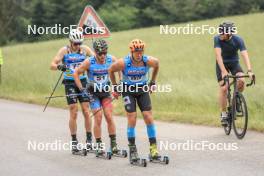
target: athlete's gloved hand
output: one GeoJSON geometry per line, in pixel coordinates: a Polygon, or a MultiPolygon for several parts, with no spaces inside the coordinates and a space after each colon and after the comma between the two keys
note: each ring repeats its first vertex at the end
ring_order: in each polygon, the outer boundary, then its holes
{"type": "Polygon", "coordinates": [[[118,90],[118,86],[120,85],[113,85],[113,88],[112,95],[115,99],[119,99],[118,98],[121,94],[122,93],[118,90]]]}
{"type": "Polygon", "coordinates": [[[57,69],[63,72],[65,72],[67,68],[66,65],[62,64],[58,64],[60,65],[57,65],[57,69]]]}
{"type": "Polygon", "coordinates": [[[151,81],[149,84],[149,89],[150,93],[154,92],[156,89],[156,85],[155,81],[151,81]]]}

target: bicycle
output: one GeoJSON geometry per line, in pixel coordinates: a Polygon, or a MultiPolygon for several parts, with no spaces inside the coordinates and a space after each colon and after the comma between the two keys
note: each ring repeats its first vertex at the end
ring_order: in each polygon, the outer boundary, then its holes
{"type": "MultiPolygon", "coordinates": [[[[229,75],[224,78],[224,85],[227,84],[228,88],[228,92],[227,96],[228,104],[227,110],[228,110],[227,124],[222,126],[224,126],[224,130],[226,135],[229,135],[233,126],[234,131],[236,136],[238,139],[242,139],[245,135],[247,130],[248,120],[248,111],[246,101],[242,93],[238,91],[237,84],[237,80],[240,78],[247,78],[250,76],[248,75],[238,76],[230,75],[229,75]],[[231,88],[233,84],[233,95],[231,95],[231,88]],[[229,79],[233,79],[234,80],[230,83],[229,79]]],[[[255,82],[255,75],[253,75],[253,77],[250,83],[246,84],[246,87],[252,86],[255,82]]]]}

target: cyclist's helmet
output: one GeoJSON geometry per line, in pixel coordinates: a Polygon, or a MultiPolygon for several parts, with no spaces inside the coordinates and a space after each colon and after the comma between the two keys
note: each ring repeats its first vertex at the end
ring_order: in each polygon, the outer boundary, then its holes
{"type": "Polygon", "coordinates": [[[219,25],[219,34],[226,34],[233,35],[231,34],[235,33],[236,28],[233,22],[227,21],[222,23],[219,25]]]}
{"type": "Polygon", "coordinates": [[[70,41],[76,43],[82,43],[84,39],[83,34],[83,32],[77,29],[72,29],[70,32],[69,37],[70,41]]]}
{"type": "Polygon", "coordinates": [[[138,51],[144,51],[146,45],[145,44],[142,40],[138,39],[134,39],[130,42],[129,47],[131,52],[138,51]]]}
{"type": "Polygon", "coordinates": [[[103,51],[106,51],[108,49],[108,45],[106,41],[102,39],[98,39],[100,40],[96,40],[93,44],[93,47],[95,51],[95,52],[99,53],[103,51]]]}

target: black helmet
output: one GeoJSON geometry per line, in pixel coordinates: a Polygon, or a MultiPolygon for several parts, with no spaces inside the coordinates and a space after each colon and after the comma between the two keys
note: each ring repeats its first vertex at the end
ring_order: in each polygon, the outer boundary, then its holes
{"type": "Polygon", "coordinates": [[[233,22],[228,21],[226,22],[222,22],[224,23],[220,24],[218,30],[219,28],[219,34],[229,34],[231,35],[236,32],[236,28],[233,22]]]}
{"type": "Polygon", "coordinates": [[[101,52],[108,49],[108,46],[105,40],[99,39],[100,40],[96,40],[93,44],[93,47],[96,52],[101,52]]]}

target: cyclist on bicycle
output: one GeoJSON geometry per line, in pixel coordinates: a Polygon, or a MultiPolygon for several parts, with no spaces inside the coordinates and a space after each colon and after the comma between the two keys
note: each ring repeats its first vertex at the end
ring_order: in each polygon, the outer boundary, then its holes
{"type": "MultiPolygon", "coordinates": [[[[222,125],[228,124],[226,120],[228,116],[226,106],[227,108],[227,89],[228,91],[227,85],[224,85],[224,78],[230,73],[234,75],[240,76],[244,74],[239,62],[238,50],[240,50],[243,59],[246,66],[248,75],[252,80],[253,74],[252,69],[248,53],[243,40],[240,36],[236,35],[236,28],[233,22],[224,22],[219,25],[219,35],[214,37],[214,46],[216,57],[216,74],[218,82],[220,87],[219,92],[219,102],[221,113],[221,121],[222,125]]],[[[238,83],[238,89],[241,93],[244,89],[245,82],[243,78],[239,78],[238,83]]]]}

